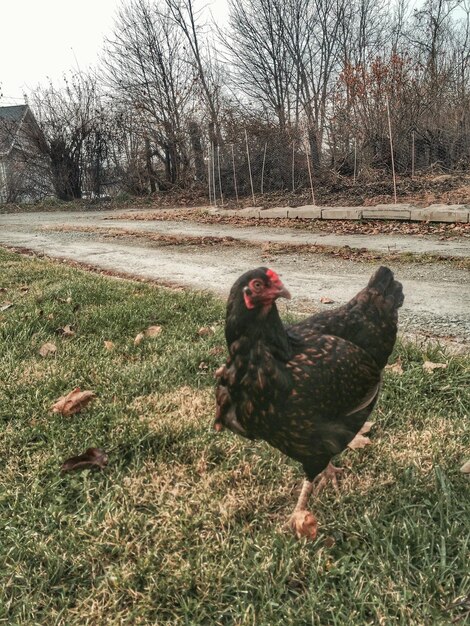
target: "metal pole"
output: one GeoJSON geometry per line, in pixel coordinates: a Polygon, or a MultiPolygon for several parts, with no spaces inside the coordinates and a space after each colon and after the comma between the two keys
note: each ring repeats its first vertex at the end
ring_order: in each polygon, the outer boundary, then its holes
{"type": "Polygon", "coordinates": [[[247,132],[245,128],[245,134],[246,146],[248,162],[249,172],[250,181],[252,196],[253,201],[253,205],[255,205],[255,199],[254,192],[252,175],[251,168],[250,156],[248,143],[247,132]]]}
{"type": "Polygon", "coordinates": [[[234,183],[234,187],[236,198],[237,204],[239,200],[236,176],[235,162],[234,151],[233,143],[231,146],[232,155],[233,175],[234,183]]]}
{"type": "Polygon", "coordinates": [[[220,146],[217,146],[217,152],[218,172],[219,187],[220,193],[221,202],[222,208],[224,205],[221,179],[220,160],[220,146]]]}
{"type": "Polygon", "coordinates": [[[293,140],[292,145],[292,190],[294,193],[295,189],[295,140],[293,140]]]}
{"type": "Polygon", "coordinates": [[[354,184],[356,184],[357,168],[357,141],[355,137],[354,139],[354,171],[353,180],[354,184]]]}
{"type": "Polygon", "coordinates": [[[314,193],[313,182],[311,168],[310,159],[311,161],[311,156],[307,149],[306,154],[307,162],[309,178],[310,182],[311,192],[312,198],[312,202],[314,206],[316,205],[314,193]]]}
{"type": "Polygon", "coordinates": [[[415,170],[415,132],[413,129],[412,134],[412,156],[411,154],[412,162],[411,176],[412,180],[414,178],[415,170]]]}
{"type": "Polygon", "coordinates": [[[262,166],[261,183],[261,195],[263,195],[264,191],[264,177],[265,165],[267,146],[267,142],[265,142],[264,153],[262,166]]]}
{"type": "Polygon", "coordinates": [[[394,157],[393,144],[390,113],[389,102],[388,97],[386,97],[386,103],[388,122],[389,131],[390,145],[391,153],[392,175],[393,179],[394,197],[394,203],[397,204],[397,196],[396,183],[395,168],[394,157]]]}
{"type": "Polygon", "coordinates": [[[212,180],[213,190],[214,206],[217,206],[216,192],[215,175],[215,146],[213,142],[212,145],[212,180]]]}
{"type": "Polygon", "coordinates": [[[211,182],[211,165],[210,152],[210,148],[208,151],[208,182],[209,200],[209,204],[212,204],[211,182]]]}

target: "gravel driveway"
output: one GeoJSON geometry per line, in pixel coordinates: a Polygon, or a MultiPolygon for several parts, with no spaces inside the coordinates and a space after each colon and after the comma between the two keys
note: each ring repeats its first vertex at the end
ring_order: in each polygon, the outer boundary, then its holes
{"type": "MultiPolygon", "coordinates": [[[[307,311],[321,308],[320,297],[327,296],[341,304],[363,287],[374,268],[372,264],[299,251],[280,254],[263,251],[263,246],[243,246],[233,242],[231,246],[163,245],[145,240],[145,232],[179,235],[232,237],[241,241],[307,243],[356,247],[382,251],[425,252],[442,255],[470,257],[470,241],[466,239],[443,241],[430,237],[379,235],[335,235],[276,228],[243,228],[168,221],[139,222],[104,219],[117,212],[46,212],[38,213],[0,215],[0,244],[31,249],[53,257],[71,259],[101,268],[210,291],[225,295],[238,275],[250,268],[268,264],[281,274],[286,285],[294,296],[288,307],[307,311]],[[143,238],[113,241],[101,235],[109,228],[142,231],[143,238]],[[61,232],[46,229],[64,226],[93,226],[93,232],[61,232]]],[[[456,340],[470,342],[470,274],[445,263],[398,263],[389,264],[403,283],[406,296],[402,319],[402,328],[439,336],[454,336],[456,340]]]]}

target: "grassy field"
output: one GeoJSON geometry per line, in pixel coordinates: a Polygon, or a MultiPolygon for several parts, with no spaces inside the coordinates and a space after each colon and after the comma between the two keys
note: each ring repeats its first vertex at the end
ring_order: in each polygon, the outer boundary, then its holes
{"type": "Polygon", "coordinates": [[[207,294],[172,291],[140,283],[106,278],[41,259],[23,257],[0,251],[0,304],[10,300],[14,305],[0,314],[0,623],[11,625],[248,625],[252,626],[407,625],[445,625],[470,623],[470,512],[469,481],[459,470],[469,452],[470,358],[446,356],[436,350],[426,354],[412,346],[398,346],[404,374],[386,373],[370,447],[345,453],[340,462],[348,468],[338,496],[328,489],[311,505],[321,524],[318,538],[313,544],[295,540],[281,529],[294,505],[302,476],[299,467],[262,443],[247,442],[229,433],[216,434],[211,427],[214,415],[213,370],[223,359],[223,303],[207,294]],[[109,465],[104,471],[60,474],[61,462],[93,445],[109,452],[109,465]],[[67,418],[51,412],[53,402],[76,386],[94,391],[98,398],[82,412],[67,418]],[[150,325],[161,325],[163,332],[134,346],[134,337],[150,325]],[[425,359],[447,363],[447,367],[427,374],[421,367],[425,359]],[[54,342],[58,351],[44,358],[37,353],[44,342],[54,342]],[[66,339],[56,331],[70,323],[76,334],[66,339]],[[198,329],[212,326],[216,332],[199,336],[198,329]],[[115,348],[107,350],[103,341],[112,341],[115,348]]]}

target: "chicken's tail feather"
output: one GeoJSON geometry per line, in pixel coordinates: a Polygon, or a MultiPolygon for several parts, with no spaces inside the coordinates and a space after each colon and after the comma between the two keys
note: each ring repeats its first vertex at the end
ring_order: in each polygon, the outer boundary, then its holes
{"type": "Polygon", "coordinates": [[[368,288],[374,289],[379,293],[384,296],[393,308],[397,309],[402,306],[404,299],[402,284],[394,279],[394,273],[387,267],[381,266],[371,278],[368,284],[368,288]]]}

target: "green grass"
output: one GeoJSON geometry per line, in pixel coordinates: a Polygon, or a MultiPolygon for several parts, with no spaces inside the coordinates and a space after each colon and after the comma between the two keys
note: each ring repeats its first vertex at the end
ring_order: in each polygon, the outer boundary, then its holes
{"type": "Polygon", "coordinates": [[[469,604],[452,609],[451,603],[470,594],[469,550],[470,484],[458,469],[468,457],[470,438],[468,423],[470,360],[402,345],[397,347],[405,373],[401,376],[387,372],[375,420],[372,447],[344,454],[341,461],[348,469],[338,495],[327,489],[311,506],[321,524],[318,538],[313,544],[295,540],[281,528],[294,505],[302,475],[299,467],[262,443],[247,442],[229,433],[217,435],[211,428],[214,415],[213,372],[224,356],[215,352],[223,343],[223,303],[209,295],[172,291],[135,282],[105,278],[41,259],[23,257],[0,251],[0,299],[15,302],[0,317],[0,623],[11,625],[259,625],[442,625],[470,623],[469,604]],[[109,465],[103,472],[59,473],[62,461],[94,445],[109,451],[109,465]],[[95,391],[98,399],[79,415],[64,418],[50,411],[53,401],[76,386],[95,391]],[[163,326],[162,334],[134,347],[133,338],[150,324],[163,326]],[[448,362],[448,368],[427,375],[421,367],[424,359],[448,362]],[[56,355],[42,358],[37,350],[46,340],[57,344],[56,355]],[[69,340],[56,335],[56,328],[72,323],[77,334],[69,340]],[[199,327],[217,325],[215,334],[199,338],[199,327]],[[114,341],[115,350],[105,350],[103,341],[114,341]]]}

